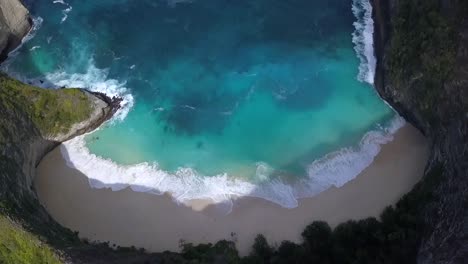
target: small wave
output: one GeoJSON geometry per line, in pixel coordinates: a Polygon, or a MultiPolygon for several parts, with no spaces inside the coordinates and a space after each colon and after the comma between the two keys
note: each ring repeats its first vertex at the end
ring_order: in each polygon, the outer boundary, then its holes
{"type": "Polygon", "coordinates": [[[373,43],[374,23],[372,17],[372,6],[369,0],[353,0],[352,11],[358,21],[353,23],[355,30],[352,35],[352,40],[355,46],[354,48],[360,61],[358,80],[372,84],[374,83],[374,79],[376,64],[376,60],[374,54],[373,43]]]}
{"type": "Polygon", "coordinates": [[[69,14],[72,10],[72,6],[70,6],[62,11],[63,15],[62,20],[61,18],[61,23],[63,23],[67,20],[68,16],[68,12],[69,14]]]}
{"type": "Polygon", "coordinates": [[[34,47],[30,48],[30,51],[33,51],[37,49],[41,48],[41,46],[32,46],[34,47]]]}
{"type": "Polygon", "coordinates": [[[93,62],[91,59],[86,73],[75,73],[71,74],[64,71],[59,71],[46,74],[45,79],[55,87],[65,87],[84,88],[92,91],[105,93],[107,95],[111,97],[118,96],[122,98],[121,108],[114,116],[113,120],[118,120],[122,121],[127,115],[130,110],[133,106],[134,102],[133,96],[129,92],[127,88],[125,87],[126,83],[122,83],[114,79],[108,79],[108,69],[99,69],[95,67],[93,62]]]}
{"type": "Polygon", "coordinates": [[[8,66],[13,60],[16,56],[21,48],[22,48],[24,44],[31,40],[35,35],[37,31],[41,28],[43,21],[44,20],[40,17],[32,17],[32,26],[30,30],[27,35],[23,38],[20,45],[13,50],[8,54],[8,58],[4,63],[3,61],[1,69],[4,71],[7,71],[8,66]]]}
{"type": "Polygon", "coordinates": [[[72,11],[72,6],[64,1],[62,0],[56,0],[52,2],[55,4],[57,3],[60,4],[67,6],[67,8],[63,10],[62,11],[63,16],[60,23],[62,23],[66,21],[68,17],[68,13],[72,11]]]}
{"type": "MultiPolygon", "coordinates": [[[[129,187],[134,191],[150,193],[160,195],[166,193],[170,193],[174,200],[180,204],[195,199],[210,199],[217,203],[232,205],[232,201],[239,197],[255,197],[267,200],[286,208],[292,208],[297,207],[299,198],[311,197],[333,186],[340,187],[354,178],[372,163],[375,156],[379,153],[381,145],[387,143],[393,139],[393,134],[405,123],[402,118],[396,117],[387,128],[369,132],[365,135],[357,148],[345,148],[339,151],[331,153],[309,165],[307,178],[295,184],[288,184],[277,179],[271,181],[265,180],[256,184],[222,174],[211,176],[200,175],[192,168],[180,168],[174,173],[170,173],[159,168],[158,163],[144,163],[128,166],[119,165],[111,160],[102,158],[89,152],[83,136],[71,140],[63,144],[61,150],[63,155],[67,160],[68,166],[78,169],[88,177],[92,188],[111,188],[114,192],[129,187]]],[[[257,174],[267,179],[272,170],[267,164],[259,162],[257,166],[257,174]]]]}
{"type": "Polygon", "coordinates": [[[43,18],[41,17],[33,17],[32,20],[33,21],[32,26],[30,30],[27,35],[23,38],[22,42],[23,44],[34,38],[34,37],[36,33],[41,27],[43,22],[43,18]]]}
{"type": "Polygon", "coordinates": [[[189,109],[193,110],[197,110],[195,109],[197,108],[189,105],[181,105],[180,107],[189,109]]]}
{"type": "Polygon", "coordinates": [[[308,197],[333,186],[337,187],[341,187],[345,184],[353,179],[371,164],[381,149],[381,145],[391,142],[394,134],[397,130],[404,126],[405,122],[403,118],[396,116],[390,123],[388,127],[367,132],[361,140],[357,148],[344,148],[338,151],[330,153],[308,166],[308,174],[309,178],[305,181],[301,183],[309,188],[298,188],[297,197],[308,197]]]}

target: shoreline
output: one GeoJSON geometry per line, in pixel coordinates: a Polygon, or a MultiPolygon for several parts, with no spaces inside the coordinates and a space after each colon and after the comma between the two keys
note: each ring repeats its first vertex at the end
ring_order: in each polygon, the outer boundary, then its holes
{"type": "Polygon", "coordinates": [[[58,148],[47,155],[39,165],[34,185],[40,201],[54,219],[66,227],[79,232],[79,236],[94,241],[108,242],[112,245],[143,247],[152,252],[168,250],[178,251],[181,240],[190,243],[214,243],[220,239],[234,240],[241,255],[247,255],[257,233],[263,233],[271,244],[278,244],[283,240],[299,241],[301,233],[306,226],[315,220],[325,220],[333,227],[346,220],[378,216],[387,205],[393,204],[406,193],[422,178],[429,152],[429,147],[425,138],[413,127],[407,124],[395,133],[393,141],[384,145],[372,164],[354,179],[340,188],[331,188],[311,198],[299,199],[299,207],[288,209],[263,199],[247,197],[235,200],[231,214],[221,213],[218,206],[206,200],[194,200],[188,205],[176,204],[170,196],[135,192],[127,188],[115,192],[108,189],[92,189],[85,175],[78,171],[68,167],[58,148]]]}

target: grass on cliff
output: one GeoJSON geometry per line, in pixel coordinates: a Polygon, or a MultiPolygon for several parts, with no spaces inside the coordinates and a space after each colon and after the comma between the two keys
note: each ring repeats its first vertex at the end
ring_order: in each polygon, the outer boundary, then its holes
{"type": "Polygon", "coordinates": [[[20,227],[14,224],[4,216],[0,215],[0,263],[5,264],[32,264],[30,263],[40,264],[44,263],[50,264],[61,263],[58,258],[48,246],[39,241],[36,237],[25,231],[20,227]]]}
{"type": "Polygon", "coordinates": [[[74,123],[78,123],[89,118],[92,110],[89,98],[84,92],[79,89],[66,89],[54,90],[44,89],[25,84],[0,73],[0,98],[6,107],[14,107],[18,105],[28,114],[44,135],[55,135],[63,133],[67,133],[74,123]]]}

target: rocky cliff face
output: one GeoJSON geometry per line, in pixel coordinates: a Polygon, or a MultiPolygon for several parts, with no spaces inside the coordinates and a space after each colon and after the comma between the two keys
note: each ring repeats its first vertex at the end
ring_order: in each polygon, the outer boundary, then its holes
{"type": "Polygon", "coordinates": [[[45,154],[60,143],[73,137],[93,130],[110,118],[119,107],[120,99],[116,98],[111,99],[101,94],[95,94],[85,90],[71,89],[53,91],[30,86],[0,74],[0,123],[0,156],[4,167],[11,166],[13,162],[17,168],[21,168],[21,176],[14,170],[0,169],[0,181],[11,180],[10,183],[0,184],[0,198],[9,197],[8,201],[20,203],[24,196],[36,197],[31,188],[36,167],[45,154]],[[54,123],[59,122],[69,124],[56,127],[54,123]],[[60,121],[57,112],[64,116],[60,121]]]}
{"type": "MultiPolygon", "coordinates": [[[[425,232],[418,254],[418,263],[465,263],[468,258],[468,43],[468,0],[372,0],[374,8],[375,34],[375,45],[378,61],[375,83],[378,93],[406,118],[432,140],[433,148],[431,161],[428,165],[428,171],[435,163],[444,165],[443,180],[434,192],[434,201],[423,208],[425,232]]],[[[82,91],[70,97],[85,96],[92,110],[86,119],[75,121],[73,126],[59,132],[33,119],[35,113],[40,117],[47,113],[26,112],[17,93],[7,93],[6,86],[15,81],[8,80],[0,85],[0,214],[6,214],[22,223],[33,233],[42,237],[57,250],[64,252],[76,263],[124,263],[149,261],[158,262],[159,256],[150,256],[131,251],[116,253],[105,246],[82,244],[76,236],[53,221],[39,204],[31,187],[36,165],[47,151],[66,139],[93,129],[111,116],[118,102],[99,94],[90,94],[82,91]]],[[[21,42],[21,38],[27,33],[31,25],[27,11],[18,0],[0,0],[0,61],[21,42]]]]}
{"type": "MultiPolygon", "coordinates": [[[[56,223],[39,203],[33,188],[33,179],[36,172],[36,167],[45,154],[65,140],[90,131],[96,128],[111,117],[120,106],[120,98],[109,98],[102,94],[75,89],[47,90],[30,86],[0,74],[0,217],[6,216],[19,226],[23,226],[25,230],[49,244],[67,260],[73,257],[73,263],[98,263],[105,258],[109,260],[105,263],[120,263],[113,260],[115,253],[106,245],[88,245],[79,240],[76,234],[56,223]],[[60,114],[56,115],[58,110],[60,114]]],[[[135,259],[136,250],[126,254],[119,254],[123,264],[127,255],[135,259]]],[[[4,241],[0,240],[0,247],[4,247],[4,241]]],[[[3,260],[0,253],[0,263],[3,260]]]]}
{"type": "Polygon", "coordinates": [[[432,156],[428,169],[433,164],[444,164],[443,180],[434,192],[435,199],[433,203],[424,206],[425,232],[419,251],[418,263],[465,263],[468,259],[468,0],[373,0],[375,29],[374,39],[378,63],[375,81],[377,92],[402,115],[431,139],[433,145],[432,156]]]}
{"type": "MultiPolygon", "coordinates": [[[[120,98],[109,98],[103,94],[76,89],[48,90],[33,87],[12,79],[0,73],[0,217],[6,217],[13,221],[21,233],[26,230],[52,246],[60,253],[66,253],[66,258],[73,256],[75,263],[90,263],[100,259],[94,254],[114,254],[107,246],[92,246],[85,244],[74,234],[69,230],[62,227],[51,218],[37,200],[33,187],[33,179],[37,165],[45,154],[62,142],[70,138],[93,130],[111,117],[120,106],[120,98]],[[88,261],[90,257],[94,261],[88,261]]],[[[4,60],[10,51],[18,46],[31,27],[31,23],[28,12],[23,6],[19,0],[0,0],[0,63],[4,60]]],[[[0,248],[5,246],[4,241],[0,241],[0,248]]],[[[4,260],[2,254],[0,262],[4,260]]]]}
{"type": "Polygon", "coordinates": [[[19,0],[1,0],[0,3],[0,61],[4,60],[10,52],[14,49],[20,44],[22,39],[27,33],[30,30],[32,23],[31,19],[30,19],[28,10],[23,6],[19,0]]]}

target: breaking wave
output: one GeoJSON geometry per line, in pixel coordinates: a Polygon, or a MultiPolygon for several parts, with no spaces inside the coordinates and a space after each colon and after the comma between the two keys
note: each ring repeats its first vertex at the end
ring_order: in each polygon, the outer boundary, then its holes
{"type": "MultiPolygon", "coordinates": [[[[358,145],[354,147],[345,148],[327,155],[307,166],[307,177],[294,183],[288,183],[280,180],[264,181],[260,183],[253,183],[230,176],[225,173],[211,176],[201,175],[192,168],[179,168],[174,174],[163,170],[155,163],[144,163],[126,166],[98,156],[90,152],[83,136],[76,138],[64,143],[61,147],[61,152],[67,161],[67,165],[84,173],[89,179],[90,185],[94,188],[110,188],[115,191],[129,187],[135,191],[161,195],[165,193],[170,193],[176,202],[183,202],[194,199],[210,199],[217,203],[222,203],[232,206],[232,200],[246,196],[262,198],[288,208],[298,207],[298,199],[313,196],[333,186],[340,187],[354,178],[373,162],[375,156],[379,153],[382,144],[387,143],[393,139],[393,134],[405,123],[402,118],[396,117],[389,125],[366,133],[358,145]]],[[[124,119],[134,104],[134,99],[126,87],[126,83],[109,78],[108,69],[98,69],[91,60],[87,69],[84,73],[69,73],[65,71],[58,71],[46,74],[44,78],[48,82],[41,86],[70,87],[84,88],[105,93],[110,96],[119,96],[123,98],[123,106],[111,121],[120,121],[124,119]]],[[[353,41],[357,55],[360,60],[358,80],[373,84],[376,62],[373,52],[373,32],[372,7],[368,0],[353,0],[352,10],[357,19],[354,25],[356,29],[353,35],[353,41]]],[[[273,169],[268,164],[260,162],[257,165],[257,178],[267,178],[273,169]]],[[[36,18],[33,28],[24,42],[32,38],[42,22],[42,18],[36,18]]],[[[32,80],[36,84],[40,86],[40,82],[32,80]]],[[[63,1],[55,2],[64,4],[63,1]]],[[[173,1],[174,4],[181,1],[173,1]]]]}
{"type": "Polygon", "coordinates": [[[374,55],[373,41],[374,25],[372,17],[372,6],[369,0],[353,0],[352,11],[358,21],[353,23],[355,30],[352,35],[352,40],[355,46],[354,48],[360,61],[358,80],[372,84],[374,83],[374,79],[376,64],[376,59],[374,55]]]}
{"type": "MultiPolygon", "coordinates": [[[[405,124],[402,118],[396,117],[388,127],[368,132],[361,141],[358,147],[352,148],[345,148],[327,155],[308,166],[308,177],[296,183],[291,184],[278,180],[256,184],[232,177],[226,174],[222,174],[211,176],[200,175],[192,168],[179,168],[174,174],[163,170],[155,163],[144,163],[126,166],[118,164],[109,159],[105,159],[89,152],[83,136],[71,140],[63,144],[61,148],[62,154],[67,160],[67,165],[84,173],[89,179],[90,185],[94,188],[111,188],[114,192],[129,187],[134,191],[161,195],[169,192],[175,201],[181,203],[195,199],[210,199],[216,203],[221,203],[232,205],[232,200],[245,196],[262,198],[278,204],[286,208],[293,208],[298,206],[298,199],[313,196],[333,186],[340,187],[354,178],[373,162],[374,158],[379,152],[382,145],[393,140],[393,134],[405,124]]],[[[268,172],[269,168],[266,164],[260,163],[256,172],[268,172]]]]}

